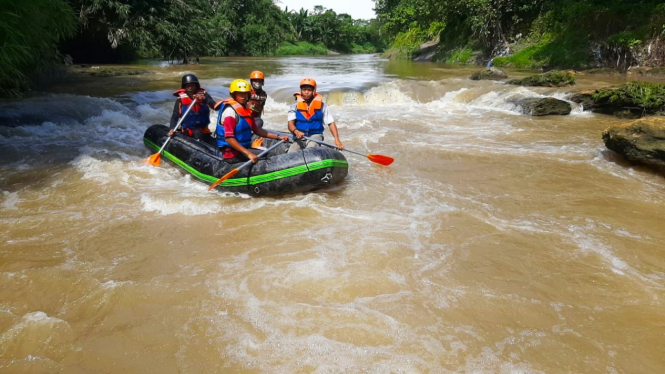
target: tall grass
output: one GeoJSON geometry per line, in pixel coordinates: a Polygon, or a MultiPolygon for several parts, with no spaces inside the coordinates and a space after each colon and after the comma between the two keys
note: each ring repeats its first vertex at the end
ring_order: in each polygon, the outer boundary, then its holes
{"type": "Polygon", "coordinates": [[[0,0],[0,44],[2,48],[0,52],[0,97],[16,98],[21,97],[23,91],[30,87],[35,75],[52,66],[59,56],[57,49],[57,43],[65,38],[73,35],[76,29],[77,20],[71,7],[63,0],[32,0],[28,1],[0,0]]]}

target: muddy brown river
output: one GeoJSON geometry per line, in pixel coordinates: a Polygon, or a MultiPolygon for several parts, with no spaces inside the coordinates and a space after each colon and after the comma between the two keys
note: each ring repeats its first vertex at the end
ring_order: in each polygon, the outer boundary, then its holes
{"type": "MultiPolygon", "coordinates": [[[[0,105],[0,373],[661,373],[665,371],[665,178],[646,169],[630,166],[602,145],[601,131],[622,120],[574,108],[570,116],[532,117],[519,114],[514,98],[550,96],[562,99],[569,89],[516,87],[497,82],[467,80],[477,68],[387,60],[365,55],[312,58],[202,59],[200,66],[170,66],[149,62],[134,68],[150,71],[147,75],[83,79],[54,86],[25,100],[0,105]],[[152,153],[143,146],[142,134],[150,124],[168,122],[181,75],[195,72],[215,99],[227,98],[230,80],[246,77],[253,69],[263,70],[269,95],[265,116],[266,128],[285,131],[288,106],[302,76],[314,76],[334,115],[346,148],[392,156],[396,161],[388,168],[346,152],[350,172],[344,183],[328,190],[267,199],[206,190],[208,186],[164,160],[158,169],[141,162],[152,153]]],[[[577,88],[600,87],[625,81],[625,77],[579,75],[577,88]]],[[[528,72],[507,71],[511,77],[527,76],[528,72]]]]}

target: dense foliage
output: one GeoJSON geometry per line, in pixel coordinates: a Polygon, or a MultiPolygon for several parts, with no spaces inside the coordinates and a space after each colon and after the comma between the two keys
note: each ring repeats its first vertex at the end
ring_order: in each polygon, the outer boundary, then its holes
{"type": "Polygon", "coordinates": [[[380,24],[375,20],[354,20],[347,14],[339,14],[318,5],[312,12],[281,9],[271,0],[236,1],[226,0],[33,0],[24,2],[0,0],[0,45],[4,46],[0,60],[0,97],[17,96],[30,86],[30,78],[51,66],[54,61],[66,59],[75,63],[95,63],[128,62],[139,57],[163,58],[175,62],[190,62],[194,57],[240,55],[262,56],[294,54],[325,54],[332,50],[344,53],[368,53],[383,50],[380,24]]]}
{"type": "Polygon", "coordinates": [[[593,95],[596,104],[610,103],[617,106],[632,107],[637,107],[642,108],[648,112],[662,111],[665,106],[665,86],[655,83],[633,81],[616,88],[610,88],[602,89],[593,95]]]}
{"type": "Polygon", "coordinates": [[[664,59],[664,55],[652,56],[654,50],[646,48],[663,34],[665,22],[665,3],[660,0],[375,0],[377,16],[392,42],[392,47],[408,58],[417,53],[419,44],[432,39],[440,39],[439,58],[445,60],[469,60],[469,51],[477,51],[486,61],[491,57],[502,56],[494,61],[498,65],[511,65],[521,67],[554,66],[565,67],[579,67],[593,64],[597,65],[627,67],[644,58],[645,51],[652,58],[664,59]]]}
{"type": "Polygon", "coordinates": [[[54,46],[59,41],[74,34],[76,20],[72,10],[63,0],[35,0],[23,2],[18,2],[14,0],[0,0],[0,44],[2,48],[0,55],[0,96],[11,97],[18,97],[22,91],[29,87],[31,80],[36,74],[49,68],[61,57],[54,46]]]}
{"type": "Polygon", "coordinates": [[[76,60],[84,60],[101,54],[89,52],[75,55],[82,47],[115,49],[122,45],[130,46],[140,55],[186,62],[195,56],[258,55],[274,55],[282,46],[304,42],[322,45],[326,48],[344,52],[352,52],[360,46],[371,46],[373,51],[380,47],[379,23],[352,19],[348,14],[337,14],[332,10],[317,6],[312,13],[302,9],[297,12],[290,10],[282,10],[270,0],[256,0],[245,2],[226,0],[179,0],[169,1],[147,0],[68,0],[75,10],[79,13],[82,27],[79,39],[87,39],[94,34],[97,41],[105,37],[109,42],[101,46],[89,43],[78,43],[76,48],[71,48],[76,60]]]}

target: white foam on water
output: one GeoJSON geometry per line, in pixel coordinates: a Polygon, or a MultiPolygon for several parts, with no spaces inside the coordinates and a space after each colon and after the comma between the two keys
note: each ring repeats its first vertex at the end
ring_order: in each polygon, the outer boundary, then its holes
{"type": "Polygon", "coordinates": [[[1,205],[3,209],[10,210],[18,210],[17,204],[21,203],[23,200],[18,197],[18,192],[14,192],[2,191],[4,199],[3,198],[2,205],[1,205]]]}
{"type": "Polygon", "coordinates": [[[136,107],[136,111],[139,115],[142,122],[149,123],[158,123],[166,125],[169,124],[172,107],[172,105],[166,105],[154,106],[146,104],[142,104],[136,107]]]}
{"type": "Polygon", "coordinates": [[[176,98],[172,95],[175,90],[146,91],[124,95],[136,103],[140,106],[144,104],[161,103],[167,101],[171,101],[170,106],[172,108],[176,98]]]}
{"type": "Polygon", "coordinates": [[[585,225],[570,225],[567,227],[568,233],[568,238],[584,253],[594,253],[606,264],[613,273],[624,276],[628,276],[640,281],[649,286],[658,289],[663,289],[665,286],[658,282],[654,282],[652,278],[641,273],[636,269],[632,267],[614,253],[611,246],[606,244],[604,240],[595,237],[593,233],[598,231],[597,224],[588,218],[585,225]]]}
{"type": "Polygon", "coordinates": [[[222,206],[220,205],[213,204],[207,199],[202,201],[198,201],[191,199],[185,199],[173,197],[160,198],[151,196],[147,194],[142,194],[140,200],[143,211],[156,212],[162,215],[180,214],[189,215],[202,215],[218,213],[222,211],[222,206]]]}
{"type": "Polygon", "coordinates": [[[391,82],[383,83],[376,87],[372,88],[364,94],[364,101],[363,105],[370,105],[374,106],[385,105],[391,105],[412,104],[417,102],[405,94],[403,92],[399,85],[398,81],[393,81],[391,82]]]}
{"type": "MultiPolygon", "coordinates": [[[[65,321],[61,319],[49,316],[45,313],[41,311],[26,313],[17,323],[13,325],[7,330],[0,334],[0,346],[5,346],[14,342],[23,334],[28,334],[28,338],[31,333],[38,334],[38,332],[34,329],[39,329],[41,327],[52,327],[59,326],[63,328],[67,331],[71,331],[69,324],[65,321]]],[[[43,332],[39,335],[43,336],[43,332]]]]}

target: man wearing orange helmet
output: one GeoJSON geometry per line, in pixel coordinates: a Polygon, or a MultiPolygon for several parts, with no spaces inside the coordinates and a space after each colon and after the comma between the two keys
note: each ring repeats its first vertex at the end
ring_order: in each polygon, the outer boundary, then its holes
{"type": "Polygon", "coordinates": [[[231,164],[250,160],[254,163],[258,162],[258,158],[254,151],[260,154],[260,150],[251,150],[252,137],[252,133],[262,137],[281,140],[288,141],[288,137],[268,133],[264,130],[256,126],[252,112],[248,107],[251,90],[248,81],[237,79],[230,84],[229,90],[232,98],[215,104],[215,109],[219,110],[219,114],[216,131],[217,137],[217,143],[224,161],[231,164]]]}
{"type": "Polygon", "coordinates": [[[260,71],[253,71],[250,75],[250,81],[252,89],[248,106],[250,110],[252,110],[255,120],[256,124],[259,128],[263,128],[263,121],[261,118],[267,98],[267,93],[263,90],[264,82],[264,74],[260,71]]]}
{"type": "Polygon", "coordinates": [[[295,98],[295,102],[290,107],[287,118],[289,131],[293,133],[296,139],[289,149],[289,153],[295,151],[305,148],[318,147],[318,143],[311,141],[303,141],[304,136],[319,140],[323,140],[324,125],[328,125],[331,132],[334,138],[335,144],[339,149],[345,148],[339,138],[336,125],[327,105],[323,101],[323,96],[315,92],[317,85],[315,80],[311,78],[305,78],[300,81],[300,93],[294,94],[295,98]]]}

